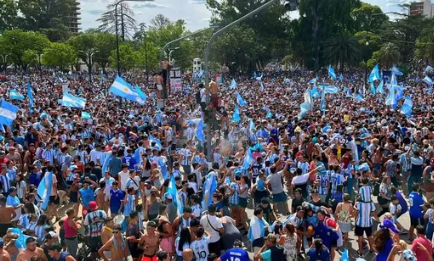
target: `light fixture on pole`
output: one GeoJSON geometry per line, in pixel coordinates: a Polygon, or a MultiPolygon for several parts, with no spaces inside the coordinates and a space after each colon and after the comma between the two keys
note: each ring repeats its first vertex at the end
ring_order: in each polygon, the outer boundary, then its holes
{"type": "Polygon", "coordinates": [[[115,26],[116,44],[116,57],[117,69],[117,73],[120,77],[121,76],[120,57],[119,43],[118,26],[118,15],[117,13],[118,5],[124,2],[152,2],[155,0],[120,0],[115,3],[115,26]]]}

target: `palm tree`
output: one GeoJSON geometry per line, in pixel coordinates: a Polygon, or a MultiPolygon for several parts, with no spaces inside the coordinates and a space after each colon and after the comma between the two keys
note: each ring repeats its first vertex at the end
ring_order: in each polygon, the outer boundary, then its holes
{"type": "Polygon", "coordinates": [[[325,59],[329,61],[330,64],[336,64],[340,65],[340,71],[343,72],[345,64],[348,65],[354,64],[357,62],[360,55],[360,46],[355,36],[345,31],[329,38],[326,42],[325,47],[325,59]]]}
{"type": "Polygon", "coordinates": [[[384,44],[379,51],[374,52],[374,53],[372,58],[379,62],[384,68],[391,68],[393,64],[397,64],[399,62],[400,58],[400,52],[398,46],[393,43],[388,42],[384,44]]]}

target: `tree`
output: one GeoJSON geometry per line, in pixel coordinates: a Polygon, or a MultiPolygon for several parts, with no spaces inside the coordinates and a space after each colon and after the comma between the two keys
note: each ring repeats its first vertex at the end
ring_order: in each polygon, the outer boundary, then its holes
{"type": "MultiPolygon", "coordinates": [[[[124,2],[120,4],[119,3],[117,12],[118,26],[117,30],[120,34],[123,41],[125,41],[125,38],[132,38],[136,29],[136,20],[132,17],[134,17],[134,12],[127,3],[124,2]]],[[[115,34],[116,32],[116,27],[115,4],[111,4],[107,6],[108,11],[102,14],[100,18],[96,20],[101,23],[98,29],[99,31],[112,33],[115,34]]]]}
{"type": "Polygon", "coordinates": [[[30,66],[34,66],[38,64],[38,54],[35,50],[31,50],[29,49],[24,51],[22,59],[24,67],[30,66]]]}
{"type": "Polygon", "coordinates": [[[71,66],[77,62],[77,55],[73,47],[65,43],[52,43],[49,48],[44,49],[44,51],[42,59],[42,63],[47,66],[57,67],[61,70],[65,69],[69,66],[71,66]]]}
{"type": "Polygon", "coordinates": [[[157,14],[150,22],[151,25],[150,28],[158,30],[161,30],[167,26],[171,23],[169,19],[163,15],[161,14],[157,14]]]}
{"type": "Polygon", "coordinates": [[[428,28],[423,31],[422,36],[417,39],[416,44],[416,56],[419,58],[427,60],[430,64],[433,64],[434,60],[434,29],[432,28],[428,28]]]}
{"type": "MultiPolygon", "coordinates": [[[[122,44],[121,44],[119,49],[120,51],[120,60],[121,68],[124,70],[129,70],[139,65],[140,59],[140,54],[134,48],[133,44],[130,42],[122,44]]],[[[116,68],[117,64],[116,59],[116,50],[113,50],[109,58],[110,63],[111,67],[116,68]]]]}
{"type": "Polygon", "coordinates": [[[18,8],[16,2],[13,0],[0,0],[0,34],[4,32],[5,30],[9,30],[16,29],[18,24],[17,17],[18,12],[18,8]]]}
{"type": "Polygon", "coordinates": [[[50,28],[42,28],[41,31],[44,35],[46,35],[49,40],[53,42],[64,42],[68,40],[72,35],[72,34],[69,28],[59,19],[52,19],[50,28]]]}
{"type": "Polygon", "coordinates": [[[88,68],[89,73],[90,72],[93,64],[91,57],[93,58],[93,55],[97,52],[96,47],[96,41],[97,37],[96,33],[90,32],[85,32],[87,33],[82,33],[76,36],[69,39],[68,43],[73,47],[77,54],[80,59],[85,62],[88,68]]]}
{"type": "Polygon", "coordinates": [[[145,39],[141,46],[139,50],[139,55],[138,66],[143,68],[147,70],[147,72],[155,70],[160,67],[159,66],[159,48],[153,43],[145,39]]]}
{"type": "Polygon", "coordinates": [[[103,32],[99,32],[97,33],[96,34],[95,49],[97,50],[96,54],[93,56],[93,60],[99,64],[102,68],[104,72],[109,63],[109,58],[112,52],[112,51],[116,49],[116,39],[115,35],[109,33],[103,32]]]}
{"type": "Polygon", "coordinates": [[[372,59],[376,60],[377,61],[385,68],[391,68],[393,64],[397,64],[398,63],[400,58],[400,54],[398,46],[393,43],[388,42],[384,44],[379,51],[374,52],[373,55],[372,59]]]}
{"type": "Polygon", "coordinates": [[[381,36],[377,34],[373,33],[369,31],[360,31],[355,34],[355,37],[359,43],[361,51],[361,56],[360,58],[365,61],[365,62],[371,58],[374,51],[378,51],[380,49],[381,45],[381,36]]]}
{"type": "Polygon", "coordinates": [[[53,23],[58,23],[59,20],[63,25],[68,26],[70,21],[70,16],[73,12],[76,5],[74,0],[18,0],[18,8],[22,14],[21,21],[24,30],[38,31],[44,28],[53,28],[53,23]]]}
{"type": "Polygon", "coordinates": [[[359,46],[360,46],[356,38],[348,32],[344,32],[333,36],[326,41],[325,48],[325,56],[328,61],[332,64],[336,64],[340,65],[340,71],[343,72],[345,64],[350,65],[355,64],[358,60],[360,51],[359,46]]]}
{"type": "Polygon", "coordinates": [[[355,22],[358,31],[363,31],[376,32],[385,22],[389,20],[388,16],[385,14],[383,12],[379,6],[373,5],[366,3],[361,3],[361,7],[352,10],[351,15],[355,22]]]}
{"type": "Polygon", "coordinates": [[[50,42],[45,35],[37,32],[25,32],[22,30],[11,30],[9,31],[5,31],[2,37],[3,39],[3,46],[5,54],[8,54],[8,60],[12,62],[17,66],[22,66],[26,64],[22,60],[25,50],[33,50],[37,53],[42,53],[45,48],[49,46],[50,42]]]}

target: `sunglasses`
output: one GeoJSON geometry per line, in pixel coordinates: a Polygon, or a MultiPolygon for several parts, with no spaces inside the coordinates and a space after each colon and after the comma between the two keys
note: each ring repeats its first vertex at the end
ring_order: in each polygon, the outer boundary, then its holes
{"type": "Polygon", "coordinates": [[[120,233],[120,231],[113,231],[114,234],[116,234],[120,233]]]}

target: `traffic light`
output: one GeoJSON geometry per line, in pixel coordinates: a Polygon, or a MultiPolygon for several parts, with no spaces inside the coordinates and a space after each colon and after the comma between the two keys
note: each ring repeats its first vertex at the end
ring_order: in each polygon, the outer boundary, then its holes
{"type": "Polygon", "coordinates": [[[299,1],[301,0],[285,0],[285,1],[284,5],[287,10],[289,11],[293,11],[297,10],[299,6],[299,1]]]}

